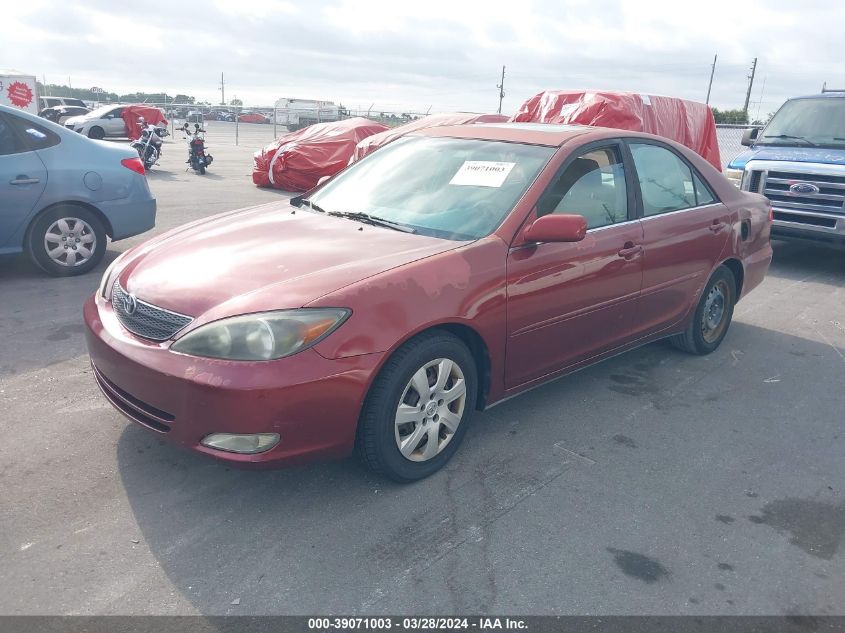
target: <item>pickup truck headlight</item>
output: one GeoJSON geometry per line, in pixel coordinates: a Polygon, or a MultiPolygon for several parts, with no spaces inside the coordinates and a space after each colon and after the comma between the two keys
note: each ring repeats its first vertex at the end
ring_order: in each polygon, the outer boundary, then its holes
{"type": "Polygon", "coordinates": [[[256,361],[274,360],[295,354],[316,344],[340,326],[351,314],[350,310],[335,308],[304,308],[251,314],[223,319],[202,326],[186,334],[171,346],[171,350],[189,355],[229,360],[256,361]]]}
{"type": "Polygon", "coordinates": [[[741,188],[742,181],[744,170],[740,169],[736,169],[726,168],[724,173],[728,180],[730,180],[737,188],[741,188]]]}

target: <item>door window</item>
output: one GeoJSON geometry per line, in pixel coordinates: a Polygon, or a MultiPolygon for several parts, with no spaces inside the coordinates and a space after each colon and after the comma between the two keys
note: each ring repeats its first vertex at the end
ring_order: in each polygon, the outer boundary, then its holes
{"type": "Polygon", "coordinates": [[[20,153],[27,150],[15,132],[9,120],[0,114],[0,156],[20,153]]]}
{"type": "Polygon", "coordinates": [[[616,148],[603,148],[584,153],[569,164],[558,180],[551,186],[538,206],[538,216],[552,213],[581,215],[586,218],[588,229],[596,228],[622,222],[628,219],[627,195],[624,170],[621,158],[616,148]]]}
{"type": "Polygon", "coordinates": [[[644,216],[651,216],[696,206],[696,196],[692,173],[686,163],[670,150],[656,145],[631,143],[630,147],[637,172],[642,195],[644,216]]]}

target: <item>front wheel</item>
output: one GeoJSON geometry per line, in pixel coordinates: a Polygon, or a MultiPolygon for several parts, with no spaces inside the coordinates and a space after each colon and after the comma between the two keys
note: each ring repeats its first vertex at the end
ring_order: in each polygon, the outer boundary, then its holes
{"type": "Polygon", "coordinates": [[[37,218],[30,229],[28,239],[28,250],[33,261],[43,270],[53,276],[72,276],[86,273],[96,266],[102,258],[106,249],[106,233],[102,223],[97,215],[89,209],[73,206],[59,206],[37,218]]]}
{"type": "Polygon", "coordinates": [[[397,482],[409,482],[429,476],[444,466],[457,450],[467,430],[469,419],[476,405],[477,385],[477,369],[471,352],[461,340],[445,332],[431,332],[416,337],[397,350],[384,366],[369,393],[360,417],[356,443],[359,455],[371,469],[397,482]]]}
{"type": "Polygon", "coordinates": [[[152,146],[147,147],[146,155],[144,161],[145,168],[149,170],[155,165],[159,157],[159,153],[157,149],[152,146]]]}
{"type": "Polygon", "coordinates": [[[102,140],[105,136],[104,129],[98,126],[94,126],[89,130],[88,135],[89,138],[97,140],[102,140]]]}
{"type": "Polygon", "coordinates": [[[726,335],[731,321],[736,299],[736,282],[732,272],[723,265],[718,267],[706,284],[692,319],[685,332],[674,336],[670,340],[675,347],[691,354],[704,355],[711,353],[719,346],[726,335]]]}

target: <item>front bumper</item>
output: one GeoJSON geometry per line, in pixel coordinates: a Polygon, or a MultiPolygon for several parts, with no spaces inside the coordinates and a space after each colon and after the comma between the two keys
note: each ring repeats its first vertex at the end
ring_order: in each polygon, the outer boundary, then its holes
{"type": "Polygon", "coordinates": [[[370,382],[383,354],[372,354],[336,360],[325,359],[312,349],[275,361],[251,363],[198,358],[171,352],[168,343],[158,344],[138,338],[122,328],[108,302],[98,296],[87,299],[84,308],[87,344],[96,380],[107,399],[124,415],[177,445],[233,463],[269,467],[348,455],[352,452],[359,413],[370,382]],[[263,453],[253,454],[230,453],[202,446],[200,442],[209,433],[278,433],[281,439],[275,447],[263,453]]]}
{"type": "Polygon", "coordinates": [[[771,235],[773,239],[794,239],[845,247],[845,217],[838,217],[827,214],[803,214],[799,218],[793,209],[785,209],[774,206],[773,209],[775,218],[772,224],[771,235]],[[811,223],[823,223],[822,225],[811,223]]]}

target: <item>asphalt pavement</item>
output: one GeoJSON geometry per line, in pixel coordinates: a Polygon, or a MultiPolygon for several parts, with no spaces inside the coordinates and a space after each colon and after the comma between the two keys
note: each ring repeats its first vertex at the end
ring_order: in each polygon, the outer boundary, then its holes
{"type": "Polygon", "coordinates": [[[231,128],[220,124],[209,131],[209,150],[216,158],[206,177],[185,171],[186,145],[177,134],[148,178],[160,204],[157,228],[149,234],[110,245],[106,261],[93,274],[68,280],[43,277],[22,257],[0,263],[0,614],[745,614],[845,614],[845,252],[781,242],[775,244],[775,261],[765,282],[738,305],[730,331],[720,349],[708,357],[690,357],[661,342],[633,351],[542,387],[476,416],[460,451],[444,471],[413,485],[395,485],[370,474],[353,459],[278,471],[246,472],[170,446],[122,417],[101,396],[91,375],[83,339],[82,302],[93,292],[107,263],[123,250],[175,225],[231,209],[284,198],[286,194],[251,185],[251,153],[273,135],[267,126],[239,126],[239,146],[232,145],[231,128]]]}

